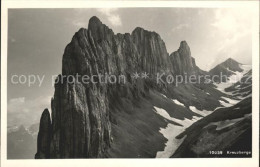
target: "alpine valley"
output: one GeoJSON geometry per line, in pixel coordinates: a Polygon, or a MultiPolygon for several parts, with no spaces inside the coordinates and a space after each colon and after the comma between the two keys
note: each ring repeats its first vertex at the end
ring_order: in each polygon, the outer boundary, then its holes
{"type": "Polygon", "coordinates": [[[89,20],[88,29],[82,28],[73,36],[71,41],[66,47],[63,55],[62,66],[62,73],[57,78],[54,95],[51,101],[51,111],[45,109],[36,128],[27,128],[21,127],[11,128],[8,132],[8,142],[14,142],[7,147],[13,147],[12,158],[19,158],[18,151],[27,158],[45,159],[54,158],[144,158],[223,157],[251,157],[251,154],[236,154],[237,151],[252,151],[252,74],[251,65],[242,64],[231,58],[218,65],[209,71],[203,71],[197,66],[186,41],[181,41],[178,50],[170,54],[167,52],[165,44],[158,33],[145,30],[139,27],[135,28],[132,33],[116,34],[95,16],[89,20]],[[98,83],[68,82],[66,76],[86,75],[111,74],[117,76],[123,75],[127,77],[125,83],[98,83]],[[176,86],[176,82],[170,83],[158,82],[156,78],[157,73],[175,76],[207,76],[221,78],[222,75],[228,76],[223,80],[195,83],[181,83],[176,86]],[[150,77],[132,77],[136,73],[140,74],[147,73],[150,77]],[[221,155],[212,153],[212,151],[222,151],[221,155]],[[33,143],[36,148],[30,149],[33,143]],[[231,150],[234,154],[226,154],[231,150]],[[36,140],[35,133],[39,135],[36,140]]]}

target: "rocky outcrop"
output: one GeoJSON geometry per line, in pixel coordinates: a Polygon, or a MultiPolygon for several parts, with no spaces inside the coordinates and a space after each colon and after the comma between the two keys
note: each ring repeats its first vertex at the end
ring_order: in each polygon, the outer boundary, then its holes
{"type": "Polygon", "coordinates": [[[172,65],[169,60],[169,56],[167,52],[165,44],[161,38],[158,34],[154,32],[150,32],[139,27],[133,31],[131,35],[133,42],[135,45],[137,49],[138,55],[137,59],[139,60],[137,66],[141,67],[141,70],[147,72],[151,74],[154,74],[158,72],[168,72],[166,73],[172,72],[172,65]]]}
{"type": "Polygon", "coordinates": [[[50,158],[50,138],[52,133],[51,132],[51,123],[50,114],[47,108],[43,112],[41,117],[39,131],[37,141],[37,152],[35,156],[36,159],[45,158],[50,158]]]}
{"type": "Polygon", "coordinates": [[[55,87],[55,91],[51,106],[52,108],[52,122],[47,121],[45,110],[41,120],[41,126],[38,137],[38,151],[36,155],[37,158],[72,158],[105,157],[107,148],[111,146],[111,121],[110,112],[114,99],[123,97],[130,100],[136,99],[147,94],[150,88],[158,89],[162,89],[162,86],[156,84],[154,77],[156,73],[177,74],[190,73],[195,66],[195,61],[191,56],[189,47],[186,42],[182,42],[178,51],[170,56],[167,52],[165,44],[161,38],[157,33],[148,31],[141,28],[137,28],[130,34],[116,34],[99,20],[95,15],[89,21],[88,29],[81,28],[73,37],[71,41],[65,49],[62,62],[62,75],[57,76],[55,87]],[[114,84],[103,82],[98,77],[94,78],[94,82],[83,82],[81,77],[76,81],[77,76],[95,76],[108,74],[118,76],[122,75],[126,76],[125,83],[118,83],[114,84]],[[136,72],[147,72],[151,78],[147,81],[146,79],[140,79],[134,80],[131,75],[136,72]],[[47,131],[50,136],[50,144],[46,134],[48,127],[52,127],[47,131]]]}
{"type": "Polygon", "coordinates": [[[178,75],[190,74],[194,74],[195,72],[195,68],[196,66],[194,58],[191,57],[191,54],[190,49],[186,41],[182,41],[178,50],[172,53],[170,56],[171,61],[173,65],[174,73],[178,75]]]}

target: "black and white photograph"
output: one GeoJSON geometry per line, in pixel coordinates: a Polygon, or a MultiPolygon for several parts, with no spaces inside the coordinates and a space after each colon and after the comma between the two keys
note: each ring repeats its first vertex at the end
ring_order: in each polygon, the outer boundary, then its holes
{"type": "Polygon", "coordinates": [[[126,160],[145,159],[154,167],[152,159],[163,161],[170,160],[168,166],[172,166],[177,160],[185,164],[186,160],[194,161],[194,166],[202,166],[198,164],[207,160],[224,161],[231,166],[259,166],[259,8],[259,1],[233,1],[226,6],[215,5],[203,6],[203,1],[196,2],[194,6],[184,5],[162,2],[163,7],[150,5],[133,7],[124,2],[122,6],[112,5],[107,1],[95,6],[87,4],[73,8],[73,1],[71,7],[35,7],[28,5],[30,7],[8,7],[4,10],[5,24],[1,32],[5,31],[1,46],[5,48],[1,53],[1,165],[8,167],[8,161],[21,166],[22,162],[39,163],[59,162],[75,164],[80,160],[79,166],[88,163],[91,158],[104,163],[109,159],[115,159],[115,165],[117,160],[126,160]],[[245,164],[227,162],[242,162],[245,164]]]}

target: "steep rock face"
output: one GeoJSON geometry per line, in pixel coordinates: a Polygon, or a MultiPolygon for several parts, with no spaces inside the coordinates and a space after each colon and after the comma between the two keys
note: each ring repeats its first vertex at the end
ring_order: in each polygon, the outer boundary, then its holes
{"type": "Polygon", "coordinates": [[[35,156],[36,159],[45,158],[50,158],[50,146],[51,128],[51,123],[50,114],[47,108],[43,112],[41,117],[39,131],[37,141],[37,152],[35,156]]]}
{"type": "MultiPolygon", "coordinates": [[[[56,80],[54,97],[52,100],[52,120],[50,133],[50,144],[45,143],[41,134],[45,131],[40,129],[39,137],[37,158],[77,158],[100,157],[105,157],[107,148],[111,146],[111,119],[110,114],[116,98],[124,98],[130,101],[138,100],[142,96],[148,94],[150,88],[161,89],[168,88],[164,86],[157,86],[154,79],[147,80],[143,79],[132,79],[132,74],[136,72],[147,72],[151,77],[156,75],[156,73],[161,72],[168,74],[181,74],[187,71],[191,71],[195,65],[195,61],[190,57],[190,50],[186,42],[182,42],[178,54],[178,61],[170,61],[164,42],[157,33],[147,31],[141,28],[137,28],[130,34],[116,34],[99,20],[97,17],[92,17],[89,21],[88,29],[81,28],[73,37],[70,43],[66,46],[62,62],[62,75],[58,76],[56,80]],[[102,82],[94,77],[94,82],[85,83],[81,80],[77,81],[74,79],[79,75],[93,76],[111,74],[118,76],[122,74],[127,77],[125,83],[110,84],[102,82]],[[182,65],[176,65],[181,62],[186,66],[180,70],[182,65]],[[40,157],[39,152],[43,152],[40,157]],[[40,151],[44,149],[49,151],[40,151]]],[[[49,126],[45,121],[41,122],[45,126],[49,126]]]]}
{"type": "Polygon", "coordinates": [[[172,72],[172,65],[169,60],[169,56],[167,52],[165,44],[157,33],[153,32],[150,32],[138,27],[133,31],[131,35],[134,43],[137,49],[139,57],[138,56],[139,63],[138,63],[142,70],[148,72],[152,74],[159,72],[172,72]]]}
{"type": "Polygon", "coordinates": [[[74,158],[101,157],[105,149],[109,146],[110,138],[110,126],[108,114],[107,109],[107,104],[105,96],[101,93],[99,88],[95,88],[84,86],[79,82],[73,82],[71,83],[64,79],[62,80],[61,75],[57,78],[61,80],[55,86],[55,92],[54,97],[52,101],[52,121],[53,128],[52,139],[50,149],[51,158],[74,158]]]}
{"type": "Polygon", "coordinates": [[[125,34],[114,34],[112,30],[100,22],[97,17],[92,17],[90,20],[88,29],[80,29],[74,36],[70,44],[66,48],[63,60],[63,75],[79,73],[84,74],[90,72],[88,68],[92,68],[92,73],[98,72],[102,73],[106,72],[110,74],[123,74],[141,70],[153,74],[157,72],[166,71],[170,72],[172,68],[172,64],[170,63],[168,54],[166,49],[165,44],[157,33],[147,31],[141,28],[136,28],[131,35],[127,33],[125,34]]]}
{"type": "Polygon", "coordinates": [[[174,71],[175,74],[182,75],[186,73],[189,74],[195,73],[195,71],[194,70],[196,66],[194,58],[191,57],[191,54],[190,49],[186,41],[182,41],[178,50],[174,52],[170,55],[170,58],[173,65],[174,71]]]}
{"type": "MultiPolygon", "coordinates": [[[[86,97],[82,95],[85,90],[80,84],[76,83],[72,83],[70,84],[66,82],[62,84],[62,80],[60,82],[56,83],[55,88],[55,92],[54,97],[51,104],[52,110],[52,121],[53,131],[51,145],[51,158],[73,157],[79,153],[77,152],[83,152],[87,145],[83,145],[88,142],[83,140],[88,133],[84,126],[86,117],[88,114],[87,108],[85,105],[86,101],[86,97]],[[75,140],[74,136],[79,138],[75,140]],[[81,146],[80,149],[77,147],[81,146]]],[[[60,75],[57,80],[61,79],[60,75]]],[[[88,126],[86,126],[87,129],[89,130],[88,126]]]]}

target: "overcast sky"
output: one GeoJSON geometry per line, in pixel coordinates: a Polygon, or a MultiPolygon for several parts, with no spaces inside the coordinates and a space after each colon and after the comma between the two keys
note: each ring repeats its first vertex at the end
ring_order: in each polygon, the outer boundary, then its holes
{"type": "Polygon", "coordinates": [[[62,57],[65,47],[70,41],[75,32],[82,27],[87,27],[89,18],[95,15],[104,23],[110,27],[116,33],[128,33],[133,31],[135,27],[142,27],[148,30],[157,32],[165,42],[169,54],[177,50],[182,40],[186,40],[191,49],[191,54],[196,60],[197,65],[204,70],[208,70],[230,57],[231,57],[244,64],[251,64],[252,59],[251,50],[251,12],[239,9],[218,9],[172,8],[128,8],[108,9],[10,9],[8,15],[8,124],[30,124],[35,122],[39,122],[40,116],[45,107],[50,108],[50,100],[54,92],[50,77],[61,73],[61,69],[62,57]],[[14,75],[28,75],[33,74],[45,77],[41,87],[37,84],[32,86],[18,84],[11,84],[10,80],[11,76],[14,75]]]}

